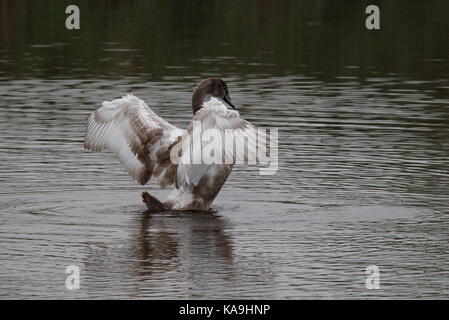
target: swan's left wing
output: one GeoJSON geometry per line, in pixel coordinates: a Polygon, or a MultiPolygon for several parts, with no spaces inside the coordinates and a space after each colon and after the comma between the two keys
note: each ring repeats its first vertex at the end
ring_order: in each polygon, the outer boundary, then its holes
{"type": "Polygon", "coordinates": [[[132,95],[128,95],[123,98],[104,102],[102,106],[93,113],[89,118],[86,130],[84,148],[94,151],[111,151],[115,153],[130,175],[142,185],[147,183],[152,175],[157,176],[163,172],[164,182],[158,182],[165,185],[175,183],[176,173],[173,169],[167,173],[169,162],[170,150],[178,141],[181,131],[157,115],[140,99],[132,95]]]}

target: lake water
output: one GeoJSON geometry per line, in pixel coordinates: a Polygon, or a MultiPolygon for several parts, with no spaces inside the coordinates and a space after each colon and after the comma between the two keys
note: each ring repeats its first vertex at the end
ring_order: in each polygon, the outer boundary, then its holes
{"type": "Polygon", "coordinates": [[[98,299],[113,298],[267,298],[271,299],[348,298],[449,298],[449,39],[446,1],[409,5],[407,1],[381,2],[381,31],[366,31],[363,3],[342,4],[335,1],[263,1],[205,2],[199,7],[187,1],[177,5],[163,1],[136,1],[128,3],[80,1],[81,30],[65,30],[65,5],[57,0],[45,4],[0,1],[0,298],[98,299]],[[139,193],[146,189],[161,199],[168,194],[153,181],[142,187],[130,178],[113,154],[83,151],[84,130],[88,115],[104,102],[131,92],[146,101],[154,111],[176,126],[185,128],[191,119],[190,97],[195,85],[205,77],[220,76],[227,82],[233,102],[238,106],[241,116],[257,126],[279,129],[279,171],[273,176],[260,176],[257,168],[237,165],[208,213],[146,213],[139,193]],[[72,291],[65,289],[67,265],[80,266],[80,289],[72,291]],[[380,290],[366,289],[366,268],[373,264],[380,268],[380,290]]]}

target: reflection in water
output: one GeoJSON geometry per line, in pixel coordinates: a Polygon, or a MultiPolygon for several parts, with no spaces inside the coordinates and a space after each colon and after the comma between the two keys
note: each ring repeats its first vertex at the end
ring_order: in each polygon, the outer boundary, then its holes
{"type": "Polygon", "coordinates": [[[96,243],[89,242],[85,243],[87,254],[83,261],[83,286],[101,295],[124,297],[159,297],[164,298],[183,297],[255,297],[268,297],[273,286],[273,278],[263,258],[241,258],[236,262],[233,257],[233,244],[227,229],[231,227],[226,220],[213,212],[205,213],[162,213],[132,212],[129,228],[129,238],[120,240],[120,244],[96,243]]]}
{"type": "Polygon", "coordinates": [[[129,240],[117,246],[94,246],[88,245],[90,252],[86,258],[84,273],[87,274],[86,285],[97,290],[116,290],[118,286],[132,296],[141,297],[148,295],[153,296],[169,297],[177,294],[181,297],[190,294],[212,295],[215,287],[222,286],[221,282],[229,282],[228,285],[237,279],[232,279],[235,272],[233,265],[232,248],[232,242],[225,230],[228,225],[227,221],[212,212],[204,213],[154,213],[143,212],[135,213],[131,221],[129,240]],[[159,283],[159,279],[165,279],[163,286],[159,283]],[[168,286],[171,290],[166,292],[168,286]]]}
{"type": "Polygon", "coordinates": [[[139,231],[130,251],[135,255],[139,265],[137,269],[140,276],[150,275],[154,269],[174,267],[180,267],[176,262],[186,260],[190,261],[188,266],[191,274],[203,275],[210,271],[211,267],[218,263],[222,263],[228,268],[232,266],[232,245],[231,240],[224,230],[226,228],[227,222],[212,212],[204,213],[186,212],[181,215],[177,213],[143,213],[141,217],[139,231]]]}
{"type": "Polygon", "coordinates": [[[386,76],[394,73],[403,78],[417,80],[446,78],[449,73],[448,55],[449,41],[446,32],[448,25],[446,0],[411,3],[405,0],[384,1],[381,6],[381,29],[378,33],[366,30],[363,21],[367,1],[299,1],[295,0],[273,1],[230,0],[223,2],[202,1],[200,6],[189,1],[173,2],[162,0],[136,0],[132,3],[78,0],[77,4],[82,10],[82,28],[74,33],[64,29],[66,3],[58,0],[48,0],[48,10],[44,10],[38,1],[16,1],[0,0],[0,49],[5,48],[1,55],[8,60],[0,66],[0,76],[16,75],[43,78],[53,77],[76,78],[120,78],[132,76],[155,80],[182,77],[187,78],[205,73],[233,77],[240,74],[247,78],[257,74],[282,76],[288,74],[304,74],[328,80],[334,77],[355,76],[365,80],[379,72],[386,76]],[[39,11],[39,16],[30,14],[39,11]]]}
{"type": "Polygon", "coordinates": [[[139,277],[151,275],[153,268],[164,267],[170,267],[170,261],[174,261],[179,255],[179,241],[176,233],[170,232],[166,226],[164,220],[152,222],[155,219],[149,213],[142,213],[140,221],[140,227],[136,227],[136,236],[131,251],[136,255],[136,259],[139,263],[136,267],[137,273],[139,277]]]}

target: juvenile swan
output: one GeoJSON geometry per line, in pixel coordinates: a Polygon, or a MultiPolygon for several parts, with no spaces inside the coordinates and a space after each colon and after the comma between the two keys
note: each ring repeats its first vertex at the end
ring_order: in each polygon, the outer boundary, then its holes
{"type": "MultiPolygon", "coordinates": [[[[192,162],[190,152],[196,152],[193,144],[198,141],[203,149],[207,142],[195,137],[194,125],[199,123],[202,133],[207,129],[217,129],[225,138],[225,129],[237,129],[243,136],[233,135],[233,142],[250,137],[246,142],[248,150],[255,148],[255,141],[246,133],[255,131],[254,126],[241,118],[238,112],[227,108],[226,104],[235,108],[231,101],[226,83],[222,79],[213,78],[202,81],[193,92],[191,103],[193,118],[186,131],[180,130],[157,115],[140,99],[131,94],[112,101],[106,101],[89,117],[85,137],[84,148],[93,151],[111,151],[117,154],[118,158],[126,169],[129,175],[142,185],[146,184],[152,176],[158,177],[159,185],[163,188],[173,184],[174,189],[163,203],[147,192],[142,192],[142,197],[149,210],[154,212],[169,210],[179,211],[192,210],[207,211],[231,172],[236,159],[233,145],[224,144],[223,151],[224,156],[230,156],[231,161],[215,162],[192,162]],[[188,148],[179,148],[187,133],[191,137],[188,148]],[[178,161],[173,161],[173,154],[180,156],[178,161]],[[178,150],[172,153],[176,145],[178,150]]],[[[221,148],[223,143],[218,139],[210,143],[219,143],[221,148]]]]}

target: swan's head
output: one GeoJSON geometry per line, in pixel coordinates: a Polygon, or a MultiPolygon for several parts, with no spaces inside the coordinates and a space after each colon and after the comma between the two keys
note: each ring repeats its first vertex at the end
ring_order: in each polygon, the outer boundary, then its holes
{"type": "Polygon", "coordinates": [[[202,81],[196,88],[192,96],[192,109],[194,114],[200,109],[202,108],[203,103],[211,97],[219,98],[234,109],[235,107],[232,103],[230,98],[227,84],[221,79],[217,78],[210,78],[202,81]]]}

